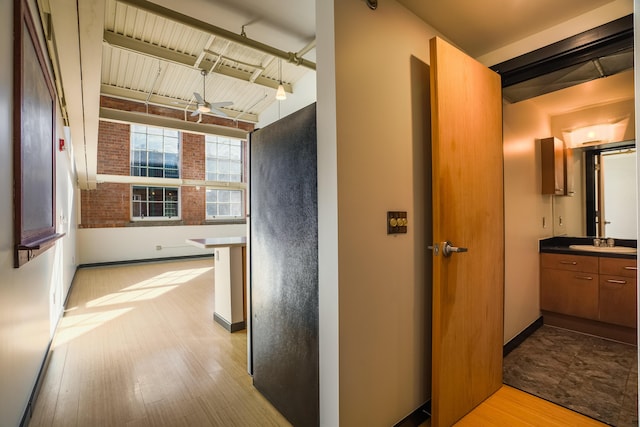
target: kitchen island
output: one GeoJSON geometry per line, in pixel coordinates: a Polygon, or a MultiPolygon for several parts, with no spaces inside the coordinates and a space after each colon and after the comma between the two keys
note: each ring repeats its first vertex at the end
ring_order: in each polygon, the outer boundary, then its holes
{"type": "Polygon", "coordinates": [[[214,238],[207,238],[187,239],[187,243],[203,249],[214,249],[214,280],[214,320],[230,332],[241,330],[246,328],[244,296],[245,282],[245,257],[246,237],[218,237],[214,238]]]}

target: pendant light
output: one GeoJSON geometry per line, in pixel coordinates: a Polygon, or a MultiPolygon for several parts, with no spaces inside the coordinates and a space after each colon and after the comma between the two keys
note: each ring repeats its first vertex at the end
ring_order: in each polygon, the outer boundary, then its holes
{"type": "Polygon", "coordinates": [[[279,86],[278,86],[275,98],[280,101],[282,100],[286,100],[286,94],[282,81],[281,59],[279,59],[279,86]]]}

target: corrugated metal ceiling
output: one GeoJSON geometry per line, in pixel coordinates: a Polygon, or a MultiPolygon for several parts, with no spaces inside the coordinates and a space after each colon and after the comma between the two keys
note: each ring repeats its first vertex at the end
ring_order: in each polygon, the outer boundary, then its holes
{"type": "Polygon", "coordinates": [[[316,71],[276,58],[271,55],[175,21],[114,0],[107,0],[106,4],[101,82],[103,94],[134,99],[177,108],[195,109],[194,91],[204,95],[208,102],[232,101],[233,105],[223,110],[232,118],[241,116],[243,120],[256,120],[260,113],[275,101],[275,89],[281,79],[289,90],[307,73],[316,71]],[[208,72],[203,82],[201,68],[208,72]],[[279,67],[281,61],[281,78],[279,67]]]}

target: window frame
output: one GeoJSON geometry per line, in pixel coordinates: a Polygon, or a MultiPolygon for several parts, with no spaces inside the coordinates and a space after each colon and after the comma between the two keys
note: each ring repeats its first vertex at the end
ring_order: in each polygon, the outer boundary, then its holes
{"type": "Polygon", "coordinates": [[[130,187],[130,217],[132,222],[157,221],[182,221],[181,210],[182,206],[181,201],[181,186],[161,185],[144,185],[132,184],[130,187]],[[158,203],[150,200],[149,199],[148,193],[151,188],[163,188],[163,193],[162,203],[163,205],[163,214],[166,213],[166,190],[176,190],[176,198],[177,216],[134,216],[134,204],[136,201],[134,192],[135,188],[144,188],[147,192],[147,200],[142,202],[147,204],[147,214],[149,211],[149,203],[158,203]]]}
{"type": "MultiPolygon", "coordinates": [[[[177,129],[168,128],[136,123],[130,123],[129,152],[129,176],[158,179],[181,179],[182,175],[183,145],[183,132],[177,129]],[[149,128],[162,130],[162,152],[162,168],[149,166],[149,154],[158,152],[149,150],[149,128]],[[177,169],[177,176],[167,176],[167,172],[175,170],[166,168],[166,158],[167,154],[175,154],[166,151],[166,142],[165,138],[173,138],[165,135],[166,131],[177,132],[177,169]],[[141,134],[141,132],[135,132],[134,127],[145,127],[146,142],[145,142],[146,150],[134,150],[134,134],[141,134]],[[134,166],[134,151],[145,152],[147,161],[146,166],[134,166]],[[147,175],[137,175],[133,174],[134,168],[145,169],[147,175]],[[155,176],[149,175],[149,170],[162,170],[162,176],[155,176]]],[[[157,136],[152,133],[151,136],[157,136]]]]}
{"type": "MultiPolygon", "coordinates": [[[[205,178],[205,221],[218,223],[223,222],[245,222],[247,213],[247,193],[246,189],[247,173],[247,142],[245,139],[229,137],[212,134],[205,134],[205,168],[204,172],[205,178]],[[221,140],[232,140],[240,142],[240,181],[229,181],[209,180],[209,162],[211,158],[219,159],[218,156],[209,156],[208,144],[212,143],[219,144],[221,140]],[[240,215],[236,216],[227,215],[223,216],[215,215],[209,215],[209,206],[214,203],[219,206],[221,202],[208,202],[208,196],[210,191],[238,191],[240,194],[240,215]],[[210,140],[215,137],[215,141],[210,140]]],[[[216,172],[216,178],[219,178],[219,173],[216,172]]]]}

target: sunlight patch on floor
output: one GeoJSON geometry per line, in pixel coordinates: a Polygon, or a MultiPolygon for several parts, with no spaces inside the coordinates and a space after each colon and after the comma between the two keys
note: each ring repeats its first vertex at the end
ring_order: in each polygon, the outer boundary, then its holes
{"type": "Polygon", "coordinates": [[[78,314],[73,313],[77,308],[67,310],[58,327],[55,340],[56,345],[62,345],[115,319],[129,312],[135,308],[135,303],[151,300],[162,296],[184,284],[212,270],[213,267],[198,268],[168,271],[126,287],[120,290],[94,299],[87,302],[84,307],[88,309],[102,308],[117,305],[130,305],[123,308],[94,311],[90,313],[78,314]]]}
{"type": "Polygon", "coordinates": [[[63,345],[82,335],[95,329],[110,321],[123,315],[132,310],[134,308],[123,308],[119,309],[67,316],[63,317],[58,327],[55,339],[55,346],[63,345]]]}
{"type": "Polygon", "coordinates": [[[86,307],[90,308],[118,304],[123,304],[153,299],[163,295],[181,285],[188,282],[213,269],[212,267],[172,271],[163,273],[149,279],[144,280],[124,288],[120,291],[103,296],[87,302],[86,307]]]}

